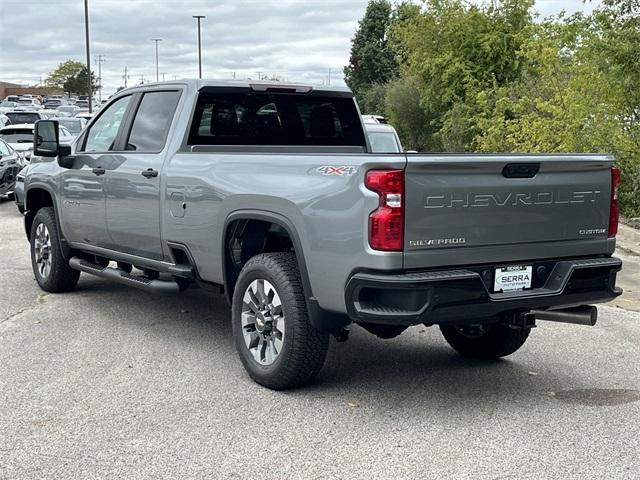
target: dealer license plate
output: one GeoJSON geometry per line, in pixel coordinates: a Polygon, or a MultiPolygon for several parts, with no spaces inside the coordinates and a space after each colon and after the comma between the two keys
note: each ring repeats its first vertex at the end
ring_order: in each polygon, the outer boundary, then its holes
{"type": "Polygon", "coordinates": [[[531,288],[532,280],[532,266],[515,265],[517,266],[508,266],[495,269],[494,291],[498,292],[517,291],[531,288]]]}

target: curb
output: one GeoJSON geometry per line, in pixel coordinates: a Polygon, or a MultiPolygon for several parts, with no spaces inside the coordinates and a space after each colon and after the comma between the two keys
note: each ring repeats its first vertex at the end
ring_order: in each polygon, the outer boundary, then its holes
{"type": "Polygon", "coordinates": [[[617,238],[617,245],[620,247],[630,251],[635,254],[640,256],[640,230],[634,228],[620,223],[617,238]]]}

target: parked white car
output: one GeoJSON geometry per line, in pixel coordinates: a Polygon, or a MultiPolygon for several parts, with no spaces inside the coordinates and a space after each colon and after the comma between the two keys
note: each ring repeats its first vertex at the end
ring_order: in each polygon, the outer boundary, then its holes
{"type": "MultiPolygon", "coordinates": [[[[30,162],[33,151],[34,128],[34,124],[18,124],[16,125],[11,125],[0,128],[0,138],[10,145],[20,156],[23,165],[30,162]]],[[[59,128],[59,139],[61,144],[69,144],[76,138],[66,128],[60,125],[59,128]]]]}
{"type": "Polygon", "coordinates": [[[58,121],[60,126],[66,128],[75,138],[79,135],[87,123],[86,119],[79,117],[74,118],[66,117],[60,117],[58,118],[52,118],[52,120],[58,121]]]}
{"type": "Polygon", "coordinates": [[[0,113],[4,114],[10,111],[12,111],[18,106],[17,102],[9,101],[3,101],[1,102],[0,103],[0,113]]]}
{"type": "Polygon", "coordinates": [[[6,113],[5,115],[8,117],[12,125],[29,124],[33,124],[37,121],[47,119],[49,118],[48,114],[44,113],[40,111],[29,111],[15,110],[6,113]]]}

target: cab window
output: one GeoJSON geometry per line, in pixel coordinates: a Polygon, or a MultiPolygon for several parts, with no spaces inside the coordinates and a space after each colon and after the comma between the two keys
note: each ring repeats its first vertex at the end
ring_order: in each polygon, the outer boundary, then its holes
{"type": "Polygon", "coordinates": [[[116,138],[124,117],[128,105],[132,96],[126,96],[116,101],[107,108],[90,128],[87,134],[84,152],[90,153],[95,152],[105,152],[113,150],[116,138]]]}

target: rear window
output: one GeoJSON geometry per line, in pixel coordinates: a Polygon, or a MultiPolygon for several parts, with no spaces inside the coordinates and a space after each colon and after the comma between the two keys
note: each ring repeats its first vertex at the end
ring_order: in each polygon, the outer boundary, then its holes
{"type": "Polygon", "coordinates": [[[0,134],[0,138],[9,143],[33,143],[33,131],[25,129],[10,129],[4,128],[0,134]]]}
{"type": "Polygon", "coordinates": [[[81,132],[82,128],[82,123],[79,118],[77,121],[75,120],[59,119],[58,121],[60,125],[64,126],[67,129],[73,134],[77,134],[81,132]]]}
{"type": "Polygon", "coordinates": [[[36,113],[22,112],[9,112],[5,115],[8,117],[12,124],[32,124],[39,120],[40,116],[36,113]]]}
{"type": "Polygon", "coordinates": [[[400,147],[393,132],[373,132],[369,131],[368,135],[371,146],[371,151],[374,153],[400,153],[400,147]]]}
{"type": "Polygon", "coordinates": [[[212,93],[202,92],[199,96],[189,137],[189,145],[270,146],[366,146],[359,115],[352,98],[315,95],[253,92],[241,93],[212,93]]]}

